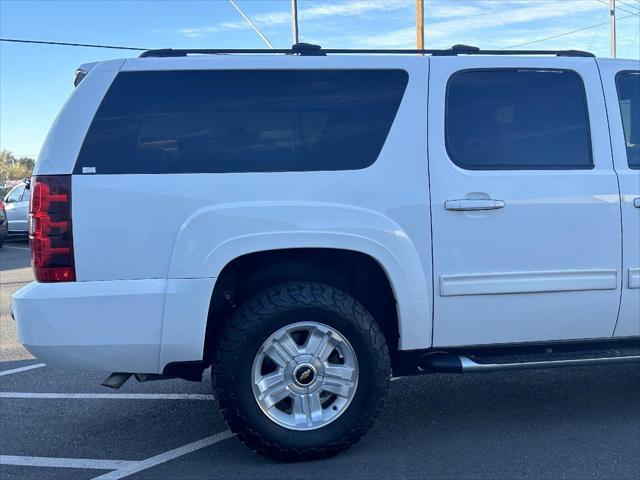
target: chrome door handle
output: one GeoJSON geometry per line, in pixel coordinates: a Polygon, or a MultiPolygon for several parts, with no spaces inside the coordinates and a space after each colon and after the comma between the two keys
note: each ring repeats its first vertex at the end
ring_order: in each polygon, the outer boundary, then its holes
{"type": "Polygon", "coordinates": [[[445,209],[452,211],[476,211],[502,209],[505,205],[505,202],[501,200],[487,199],[457,199],[455,200],[449,200],[445,201],[445,209]]]}
{"type": "Polygon", "coordinates": [[[640,208],[640,197],[638,197],[634,199],[633,204],[635,208],[640,208]]]}

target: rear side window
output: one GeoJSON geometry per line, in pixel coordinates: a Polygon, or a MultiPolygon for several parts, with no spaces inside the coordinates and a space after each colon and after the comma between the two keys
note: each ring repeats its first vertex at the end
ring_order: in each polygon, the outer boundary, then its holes
{"type": "Polygon", "coordinates": [[[90,127],[75,167],[75,173],[82,173],[83,167],[94,167],[97,174],[258,172],[363,169],[374,163],[383,146],[396,114],[408,81],[408,74],[401,70],[208,70],[193,71],[122,72],[117,76],[102,102],[90,127]]]}
{"type": "Polygon", "coordinates": [[[559,70],[498,69],[461,71],[452,76],[447,87],[446,110],[446,146],[451,160],[461,168],[473,170],[508,170],[589,169],[593,167],[585,90],[582,80],[576,72],[559,70]]]}
{"type": "Polygon", "coordinates": [[[635,169],[640,169],[640,72],[636,71],[630,71],[626,72],[620,72],[616,77],[616,82],[621,113],[627,154],[627,161],[630,168],[635,169]]]}
{"type": "Polygon", "coordinates": [[[5,199],[6,204],[7,203],[11,203],[20,202],[24,193],[25,189],[24,185],[21,185],[16,187],[8,193],[5,199]]]}

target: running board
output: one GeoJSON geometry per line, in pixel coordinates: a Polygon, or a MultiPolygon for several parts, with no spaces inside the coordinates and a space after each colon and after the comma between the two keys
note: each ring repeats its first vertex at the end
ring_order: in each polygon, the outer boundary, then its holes
{"type": "Polygon", "coordinates": [[[459,356],[443,353],[434,353],[427,355],[421,359],[419,366],[421,370],[426,371],[446,373],[468,373],[498,371],[532,369],[541,369],[545,368],[579,366],[627,363],[640,361],[640,355],[625,356],[556,360],[523,362],[501,363],[479,363],[466,356],[459,356]]]}

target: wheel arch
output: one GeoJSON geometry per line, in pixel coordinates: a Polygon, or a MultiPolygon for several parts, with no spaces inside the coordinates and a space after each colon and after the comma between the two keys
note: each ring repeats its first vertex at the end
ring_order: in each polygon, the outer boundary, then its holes
{"type": "MultiPolygon", "coordinates": [[[[211,300],[207,329],[207,338],[211,340],[222,326],[235,307],[243,303],[255,294],[273,286],[293,281],[306,281],[320,283],[340,289],[355,298],[373,313],[378,313],[380,323],[384,323],[385,332],[391,348],[397,350],[399,335],[399,327],[396,295],[387,273],[381,264],[372,257],[359,251],[333,248],[310,248],[306,247],[266,250],[249,253],[236,258],[227,264],[216,281],[211,300]]],[[[205,344],[205,354],[209,347],[205,344]]]]}
{"type": "MultiPolygon", "coordinates": [[[[283,251],[310,254],[321,251],[341,256],[344,252],[364,258],[383,272],[397,306],[395,314],[399,339],[396,343],[397,349],[404,350],[427,348],[431,343],[431,274],[423,268],[421,257],[410,238],[398,224],[381,213],[361,208],[329,204],[279,203],[264,202],[260,204],[209,207],[193,214],[183,223],[175,242],[169,270],[169,282],[185,279],[207,283],[208,294],[206,298],[199,292],[197,312],[206,312],[215,304],[227,271],[251,256],[267,256],[277,263],[283,251]]],[[[169,304],[164,311],[178,312],[164,316],[160,367],[173,362],[202,361],[206,333],[211,314],[185,319],[184,310],[192,307],[184,302],[177,308],[169,304]],[[174,338],[184,336],[187,328],[192,336],[187,345],[175,345],[174,338]]]]}

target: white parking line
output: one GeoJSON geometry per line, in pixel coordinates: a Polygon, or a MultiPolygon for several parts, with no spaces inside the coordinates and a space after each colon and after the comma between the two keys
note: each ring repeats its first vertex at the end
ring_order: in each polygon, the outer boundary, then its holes
{"type": "Polygon", "coordinates": [[[214,400],[214,396],[209,394],[162,394],[114,393],[44,393],[18,392],[0,392],[0,398],[29,399],[107,399],[111,400],[115,399],[132,400],[207,400],[209,401],[214,400]]]}
{"type": "Polygon", "coordinates": [[[114,460],[92,459],[59,458],[47,457],[16,456],[0,455],[0,465],[28,466],[33,467],[47,467],[70,468],[88,469],[109,470],[115,470],[128,467],[138,463],[134,461],[114,460]]]}
{"type": "Polygon", "coordinates": [[[9,245],[4,245],[4,248],[14,249],[30,251],[30,248],[28,247],[21,247],[9,245]]]}
{"type": "Polygon", "coordinates": [[[21,372],[46,366],[43,362],[38,364],[34,364],[26,366],[8,370],[0,371],[0,376],[3,376],[21,372]]]}
{"type": "Polygon", "coordinates": [[[200,440],[146,459],[94,478],[93,480],[117,480],[139,472],[156,466],[184,455],[191,453],[198,450],[215,444],[230,438],[234,435],[230,431],[225,431],[205,438],[200,440]]]}

